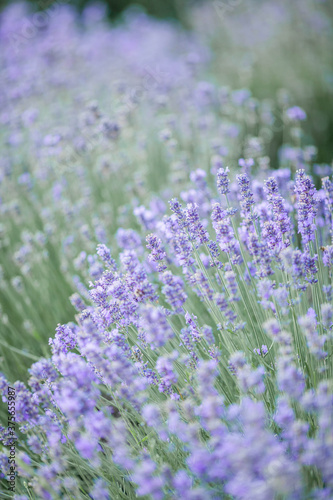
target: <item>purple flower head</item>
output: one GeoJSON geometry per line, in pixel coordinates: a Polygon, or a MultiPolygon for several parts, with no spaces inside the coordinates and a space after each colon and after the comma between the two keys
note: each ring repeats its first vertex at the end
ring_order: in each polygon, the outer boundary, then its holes
{"type": "Polygon", "coordinates": [[[142,205],[140,206],[135,208],[133,212],[141,226],[146,230],[154,230],[156,222],[154,213],[151,210],[147,209],[142,205]]]}
{"type": "Polygon", "coordinates": [[[265,309],[271,309],[273,304],[270,300],[270,299],[273,294],[274,289],[275,287],[275,283],[268,279],[263,278],[265,279],[260,280],[258,283],[257,287],[259,295],[261,299],[260,303],[263,307],[265,309]]]}
{"type": "Polygon", "coordinates": [[[200,341],[203,335],[200,332],[197,325],[196,321],[197,317],[186,312],[185,314],[185,318],[186,322],[189,326],[189,331],[193,342],[197,342],[200,341]]]}
{"type": "Polygon", "coordinates": [[[252,186],[254,198],[255,202],[263,202],[264,200],[264,188],[263,183],[255,179],[254,179],[252,183],[252,186]]]}
{"type": "Polygon", "coordinates": [[[165,427],[159,406],[155,404],[148,404],[143,407],[142,414],[143,417],[149,426],[154,428],[158,432],[159,438],[167,442],[168,438],[168,434],[165,427]]]}
{"type": "Polygon", "coordinates": [[[145,335],[147,343],[151,345],[152,349],[163,346],[167,341],[174,337],[173,331],[167,321],[166,315],[161,308],[156,307],[149,305],[145,305],[141,310],[141,319],[140,323],[145,335]]]}
{"type": "Polygon", "coordinates": [[[137,465],[132,476],[134,482],[138,485],[137,492],[138,496],[145,496],[153,498],[157,500],[161,500],[165,497],[163,491],[164,482],[162,478],[155,475],[154,474],[156,470],[156,465],[149,456],[145,456],[141,462],[137,465]]]}
{"type": "Polygon", "coordinates": [[[38,455],[41,454],[43,447],[41,442],[38,436],[32,435],[30,435],[27,441],[28,445],[32,452],[38,454],[38,455]]]}
{"type": "Polygon", "coordinates": [[[166,271],[161,275],[161,280],[164,284],[162,291],[166,297],[167,302],[171,305],[174,311],[178,314],[182,313],[183,309],[183,305],[187,299],[187,295],[184,290],[184,285],[183,280],[179,277],[173,275],[170,271],[166,271]]]}
{"type": "Polygon", "coordinates": [[[204,398],[209,395],[218,395],[217,391],[214,386],[216,378],[218,374],[217,364],[215,360],[210,360],[208,361],[201,361],[198,366],[197,374],[197,378],[199,387],[199,391],[202,398],[204,398]]]}
{"type": "Polygon", "coordinates": [[[230,191],[229,187],[230,181],[228,175],[229,171],[230,172],[228,167],[224,168],[219,168],[217,172],[217,186],[218,190],[221,195],[225,195],[229,193],[230,191]]]}
{"type": "Polygon", "coordinates": [[[161,240],[157,236],[153,234],[149,234],[146,238],[147,244],[147,248],[151,250],[151,254],[149,256],[149,260],[155,262],[157,266],[157,270],[160,272],[165,270],[167,267],[164,261],[166,257],[166,253],[163,248],[161,240]]]}
{"type": "Polygon", "coordinates": [[[225,317],[227,321],[227,323],[234,323],[237,318],[237,316],[231,307],[230,308],[231,304],[230,302],[223,293],[218,293],[214,295],[214,300],[217,306],[221,311],[225,317]]]}
{"type": "Polygon", "coordinates": [[[252,369],[249,364],[237,370],[236,374],[240,388],[244,392],[252,391],[258,394],[263,394],[265,390],[264,380],[265,370],[263,366],[260,366],[256,369],[252,369]]]}
{"type": "Polygon", "coordinates": [[[331,268],[333,267],[333,245],[328,246],[324,247],[323,256],[323,258],[322,256],[324,266],[331,268]]]}
{"type": "Polygon", "coordinates": [[[307,276],[305,280],[312,284],[317,283],[318,279],[314,276],[317,274],[318,270],[316,263],[318,257],[315,253],[312,257],[308,251],[305,251],[302,256],[302,259],[304,267],[304,271],[307,276]]]}
{"type": "Polygon", "coordinates": [[[200,244],[208,243],[209,239],[209,236],[207,232],[200,221],[198,210],[198,205],[191,203],[186,205],[188,206],[185,211],[185,215],[187,223],[190,239],[195,240],[199,240],[200,244]]]}
{"type": "Polygon", "coordinates": [[[143,302],[148,301],[153,302],[157,300],[156,288],[148,279],[148,277],[143,265],[139,261],[134,250],[126,250],[120,254],[120,259],[123,267],[126,272],[125,279],[126,284],[133,294],[133,299],[137,302],[143,302]]]}
{"type": "Polygon", "coordinates": [[[264,189],[266,192],[268,196],[268,198],[279,195],[278,185],[277,182],[276,178],[272,177],[270,177],[265,181],[265,185],[264,189]]]}
{"type": "Polygon", "coordinates": [[[221,205],[218,203],[213,203],[212,208],[212,212],[211,217],[213,224],[222,221],[226,218],[228,217],[228,213],[226,209],[223,209],[221,205]]]}
{"type": "Polygon", "coordinates": [[[333,182],[328,178],[330,177],[326,177],[322,179],[322,185],[324,193],[325,205],[325,213],[327,222],[331,225],[331,229],[332,237],[333,239],[333,182]]]}
{"type": "Polygon", "coordinates": [[[272,336],[273,338],[281,333],[281,328],[277,320],[275,319],[271,319],[267,321],[266,321],[263,326],[268,335],[272,336]]]}
{"type": "Polygon", "coordinates": [[[174,198],[169,201],[170,208],[172,212],[176,215],[177,221],[180,227],[183,228],[187,227],[188,224],[185,216],[184,211],[182,208],[182,205],[178,202],[177,198],[174,198]]]}
{"type": "Polygon", "coordinates": [[[190,492],[192,489],[192,480],[187,473],[183,470],[177,472],[173,479],[173,486],[176,491],[177,491],[177,495],[180,497],[183,495],[184,491],[190,492]]]}
{"type": "Polygon", "coordinates": [[[270,177],[265,183],[265,190],[267,194],[267,200],[273,214],[273,220],[277,224],[280,235],[277,233],[276,239],[277,237],[281,241],[283,235],[288,236],[290,232],[292,227],[290,219],[285,205],[285,201],[279,193],[277,181],[274,177],[270,177]]]}
{"type": "Polygon", "coordinates": [[[117,230],[116,237],[118,246],[122,249],[132,250],[136,250],[140,249],[141,245],[141,239],[137,232],[131,229],[126,229],[120,228],[117,230]]]}
{"type": "Polygon", "coordinates": [[[204,337],[209,345],[213,345],[215,343],[215,339],[213,334],[213,330],[210,326],[206,325],[205,325],[201,328],[202,334],[203,332],[204,337]]]}
{"type": "Polygon", "coordinates": [[[160,356],[156,363],[156,369],[161,377],[161,383],[159,387],[160,392],[169,392],[173,384],[176,384],[178,380],[178,375],[174,368],[174,361],[178,355],[177,351],[175,351],[168,356],[160,356]]]}
{"type": "Polygon", "coordinates": [[[115,259],[112,259],[110,250],[103,244],[99,244],[97,247],[97,255],[101,257],[108,267],[115,271],[116,271],[116,264],[114,260],[115,259]]]}
{"type": "Polygon", "coordinates": [[[333,317],[333,307],[330,303],[325,303],[321,305],[321,311],[322,323],[324,327],[324,328],[329,329],[332,327],[333,317]]]}
{"type": "Polygon", "coordinates": [[[60,354],[61,352],[66,353],[70,350],[76,347],[77,343],[76,329],[76,325],[71,324],[61,325],[59,324],[56,329],[56,334],[54,339],[49,338],[49,345],[51,345],[53,354],[60,354]]]}
{"type": "Polygon", "coordinates": [[[282,235],[278,227],[275,222],[271,221],[269,222],[265,222],[264,225],[262,234],[263,238],[267,243],[270,249],[274,250],[278,252],[279,252],[280,249],[282,244],[282,235]]]}
{"type": "Polygon", "coordinates": [[[265,243],[259,240],[258,236],[254,233],[250,233],[248,240],[248,249],[251,256],[253,256],[253,260],[257,268],[257,274],[261,277],[265,277],[274,273],[271,267],[272,255],[269,249],[265,243]]]}
{"type": "Polygon", "coordinates": [[[94,500],[111,500],[111,495],[110,497],[108,486],[106,482],[102,479],[100,478],[96,480],[93,488],[90,492],[90,497],[94,500]]]}
{"type": "Polygon", "coordinates": [[[195,274],[190,277],[191,279],[191,283],[194,285],[198,285],[199,288],[201,293],[209,299],[207,300],[213,300],[213,297],[214,293],[209,283],[209,281],[205,274],[200,270],[198,270],[195,274]]]}
{"type": "Polygon", "coordinates": [[[284,392],[289,396],[297,400],[301,398],[304,392],[305,388],[305,383],[304,376],[300,369],[295,366],[290,357],[286,355],[283,355],[278,358],[277,364],[278,370],[278,375],[277,377],[279,389],[284,392]]]}
{"type": "Polygon", "coordinates": [[[299,232],[302,236],[303,244],[306,244],[315,239],[315,219],[317,212],[317,207],[316,190],[310,178],[306,175],[304,170],[298,170],[297,173],[295,187],[295,191],[297,199],[298,227],[299,232]]]}
{"type": "Polygon", "coordinates": [[[190,179],[195,185],[196,183],[197,188],[201,190],[204,190],[207,186],[206,180],[205,180],[207,175],[205,171],[201,169],[198,169],[190,173],[190,179]]]}
{"type": "Polygon", "coordinates": [[[288,108],[286,112],[287,117],[292,121],[303,121],[305,120],[307,116],[304,110],[301,108],[297,106],[293,106],[295,107],[288,108]]]}
{"type": "Polygon", "coordinates": [[[173,242],[174,248],[174,253],[179,266],[189,266],[193,265],[195,261],[192,256],[193,250],[191,243],[187,235],[181,232],[174,236],[173,242]]]}
{"type": "Polygon", "coordinates": [[[317,329],[317,323],[316,314],[314,309],[310,308],[305,316],[298,318],[298,321],[306,337],[309,349],[312,354],[319,359],[326,357],[327,353],[323,349],[325,343],[327,339],[327,335],[319,335],[317,329]]]}
{"type": "Polygon", "coordinates": [[[331,285],[326,285],[328,286],[323,285],[322,289],[324,294],[325,294],[327,300],[331,302],[333,298],[333,289],[331,285]]]}
{"type": "Polygon", "coordinates": [[[240,369],[244,367],[246,364],[246,359],[244,353],[240,351],[236,351],[236,352],[232,354],[229,360],[229,366],[232,366],[236,372],[240,369]]]}
{"type": "Polygon", "coordinates": [[[94,456],[96,452],[96,444],[90,437],[82,435],[80,436],[79,436],[75,443],[76,447],[78,451],[82,457],[88,460],[91,460],[94,456]]]}
{"type": "Polygon", "coordinates": [[[282,314],[288,314],[289,310],[289,296],[288,289],[284,286],[280,286],[274,290],[273,295],[275,299],[277,304],[279,307],[282,314]]]}
{"type": "MultiPolygon", "coordinates": [[[[102,276],[104,269],[103,267],[98,260],[97,256],[95,255],[89,255],[88,254],[87,259],[89,266],[89,273],[91,277],[95,280],[97,280],[102,276]]],[[[110,257],[110,261],[107,256],[105,254],[104,258],[109,261],[109,262],[113,269],[115,269],[115,265],[114,261],[110,257]]]]}
{"type": "Polygon", "coordinates": [[[236,274],[232,271],[226,271],[225,274],[225,279],[227,284],[227,288],[230,295],[228,299],[232,301],[236,301],[240,300],[240,298],[238,294],[238,286],[236,278],[236,274]]]}
{"type": "Polygon", "coordinates": [[[268,347],[266,345],[262,345],[261,348],[256,348],[252,351],[256,354],[261,356],[265,356],[268,352],[268,347]]]}
{"type": "Polygon", "coordinates": [[[240,204],[242,209],[243,215],[246,219],[252,220],[254,217],[252,214],[252,207],[254,204],[253,195],[250,189],[250,182],[248,176],[244,174],[239,174],[241,175],[237,175],[237,182],[239,187],[240,197],[240,204]]]}

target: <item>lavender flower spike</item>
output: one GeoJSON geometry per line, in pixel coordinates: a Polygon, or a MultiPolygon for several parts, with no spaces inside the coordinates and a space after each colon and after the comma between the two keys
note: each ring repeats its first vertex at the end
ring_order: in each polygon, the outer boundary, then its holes
{"type": "Polygon", "coordinates": [[[219,168],[217,172],[217,188],[221,195],[225,195],[229,193],[230,191],[229,187],[230,181],[228,176],[229,170],[228,166],[224,169],[225,168],[219,168]]]}
{"type": "Polygon", "coordinates": [[[247,219],[251,220],[254,218],[251,212],[252,207],[254,203],[253,195],[250,189],[250,180],[246,174],[241,174],[237,176],[237,182],[239,187],[240,195],[240,203],[242,210],[242,215],[247,219]]]}
{"type": "Polygon", "coordinates": [[[165,264],[164,260],[166,257],[166,253],[163,248],[161,240],[155,235],[153,234],[149,234],[146,238],[147,243],[146,247],[152,251],[148,258],[152,261],[156,263],[157,267],[158,272],[164,271],[167,267],[165,264]]]}
{"type": "Polygon", "coordinates": [[[299,232],[302,235],[303,243],[307,244],[315,239],[315,232],[316,226],[314,222],[317,212],[316,190],[310,178],[306,175],[304,170],[298,170],[295,185],[295,191],[297,198],[298,224],[299,232]]]}

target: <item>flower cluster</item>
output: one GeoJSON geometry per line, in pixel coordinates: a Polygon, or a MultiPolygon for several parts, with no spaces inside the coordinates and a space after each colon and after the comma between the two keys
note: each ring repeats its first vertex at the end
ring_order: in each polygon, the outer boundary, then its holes
{"type": "MultiPolygon", "coordinates": [[[[174,215],[163,217],[154,224],[155,232],[146,236],[146,249],[135,233],[117,233],[123,249],[115,259],[105,244],[98,244],[97,255],[106,267],[99,269],[97,260],[91,259],[98,272],[88,291],[81,283],[73,300],[78,306],[77,322],[58,326],[55,338],[50,340],[52,358],[33,364],[27,388],[21,381],[14,384],[17,395],[17,417],[21,431],[27,435],[26,443],[30,466],[24,473],[35,495],[42,499],[75,492],[82,480],[69,464],[74,453],[76,463],[85,465],[90,495],[109,498],[122,488],[134,498],[135,494],[162,499],[170,490],[175,497],[186,486],[186,498],[221,498],[225,495],[235,498],[301,498],[307,495],[333,495],[333,457],[330,449],[333,396],[329,389],[333,366],[330,357],[333,347],[332,323],[333,307],[324,300],[330,269],[321,259],[318,264],[326,288],[318,286],[316,260],[306,242],[298,249],[296,236],[300,226],[302,236],[316,233],[317,240],[330,243],[330,227],[315,222],[315,217],[329,218],[330,205],[325,204],[323,214],[315,213],[313,200],[318,196],[310,180],[298,172],[296,176],[296,199],[284,199],[279,193],[276,179],[272,176],[262,185],[267,194],[268,220],[277,225],[280,245],[271,245],[268,231],[260,231],[262,212],[258,209],[255,221],[252,215],[255,205],[248,176],[238,177],[242,196],[232,196],[217,204],[212,191],[209,214],[197,203],[183,208],[177,200],[170,202],[174,215]],[[179,248],[187,249],[187,259],[178,257],[179,248]],[[216,241],[210,239],[210,223],[216,231],[216,241]],[[243,227],[250,227],[251,231],[242,238],[243,227]],[[282,245],[285,233],[290,241],[282,245]],[[43,458],[36,462],[36,453],[43,458]]],[[[217,172],[217,190],[221,190],[221,178],[217,172]]],[[[7,442],[4,429],[1,440],[7,442]]]]}

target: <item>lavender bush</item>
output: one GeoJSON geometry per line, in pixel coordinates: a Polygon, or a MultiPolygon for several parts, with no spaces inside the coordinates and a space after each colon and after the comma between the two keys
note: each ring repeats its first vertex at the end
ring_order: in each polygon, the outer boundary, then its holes
{"type": "MultiPolygon", "coordinates": [[[[240,161],[242,172],[231,181],[227,167],[216,170],[217,191],[207,187],[205,171],[198,169],[191,173],[193,188],[181,196],[192,200],[184,206],[174,197],[170,202],[171,214],[149,217],[143,208],[136,213],[142,227],[141,231],[125,230],[121,232],[119,261],[114,260],[109,249],[103,244],[98,245],[97,254],[101,263],[89,288],[81,287],[71,299],[78,312],[75,322],[58,326],[55,337],[50,339],[52,358],[41,359],[31,367],[28,386],[15,382],[22,449],[20,456],[20,498],[121,498],[261,498],[330,498],[333,494],[332,422],[333,418],[332,373],[333,336],[332,275],[332,205],[333,181],[323,178],[323,190],[317,191],[303,168],[293,176],[288,168],[271,172],[267,179],[258,171],[255,181],[248,172],[256,167],[254,160],[240,161]]],[[[2,441],[5,446],[12,437],[2,427],[2,441]]],[[[8,382],[2,377],[4,402],[8,382]]]]}
{"type": "MultiPolygon", "coordinates": [[[[283,118],[285,140],[277,163],[268,155],[275,133],[274,103],[255,101],[248,90],[230,90],[203,80],[210,54],[198,39],[143,17],[128,17],[127,24],[108,30],[95,10],[89,12],[90,23],[80,32],[69,8],[47,28],[21,47],[12,60],[12,46],[5,45],[5,108],[0,118],[5,125],[3,141],[8,151],[1,164],[2,253],[3,367],[0,382],[3,403],[9,403],[8,386],[16,389],[16,431],[0,426],[0,486],[5,498],[26,499],[209,499],[278,500],[329,499],[333,497],[333,334],[332,275],[333,257],[333,185],[331,165],[316,164],[316,148],[302,134],[306,111],[295,105],[286,106],[283,118]],[[8,491],[8,448],[15,440],[18,452],[15,493],[8,491]],[[163,77],[148,85],[142,66],[159,62],[163,66],[163,77]],[[109,97],[109,72],[93,72],[86,82],[88,65],[95,66],[97,51],[107,70],[115,72],[109,97]],[[31,356],[37,360],[28,370],[28,382],[14,381],[24,369],[31,356]],[[149,34],[149,44],[137,45],[145,28],[149,34]],[[45,338],[57,323],[56,333],[46,346],[45,338]],[[98,103],[85,96],[87,82],[98,103]],[[34,48],[34,65],[24,62],[34,48]],[[53,100],[61,93],[67,108],[53,100]],[[125,61],[116,54],[121,50],[129,55],[125,61]],[[12,366],[16,355],[23,369],[12,366]],[[39,71],[47,59],[50,71],[39,71]],[[185,52],[177,53],[179,39],[185,52]],[[151,42],[158,37],[159,51],[151,42]]],[[[14,24],[20,33],[18,18],[9,10],[0,34],[7,43],[14,24]]]]}

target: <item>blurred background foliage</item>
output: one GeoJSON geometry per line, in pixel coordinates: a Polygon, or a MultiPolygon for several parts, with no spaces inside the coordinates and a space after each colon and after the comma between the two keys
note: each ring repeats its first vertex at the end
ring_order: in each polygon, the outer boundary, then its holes
{"type": "MultiPolygon", "coordinates": [[[[156,17],[170,19],[197,33],[200,32],[213,49],[212,74],[215,83],[233,88],[248,88],[255,99],[275,98],[279,91],[282,99],[284,89],[289,95],[291,100],[304,108],[308,116],[305,130],[318,147],[319,152],[318,161],[330,162],[333,155],[333,67],[331,51],[333,44],[333,0],[280,1],[254,0],[154,0],[111,0],[98,3],[105,8],[105,14],[112,22],[120,20],[124,11],[135,6],[156,17]]],[[[93,3],[86,0],[30,0],[32,11],[46,10],[57,4],[71,5],[82,14],[85,8],[93,3]]],[[[277,135],[276,154],[283,139],[277,135]]],[[[9,4],[8,0],[0,0],[1,8],[9,4]]]]}
{"type": "MultiPolygon", "coordinates": [[[[148,14],[161,18],[165,18],[182,19],[184,8],[187,8],[190,3],[190,0],[138,0],[134,2],[131,0],[106,0],[97,2],[105,6],[107,15],[111,19],[115,19],[125,10],[130,6],[135,5],[145,9],[148,14]]],[[[94,2],[87,0],[28,0],[31,6],[34,11],[50,8],[54,4],[64,4],[71,5],[76,8],[81,14],[85,8],[94,2]]],[[[13,2],[10,0],[0,0],[0,6],[3,7],[13,2]]]]}

